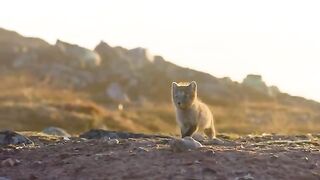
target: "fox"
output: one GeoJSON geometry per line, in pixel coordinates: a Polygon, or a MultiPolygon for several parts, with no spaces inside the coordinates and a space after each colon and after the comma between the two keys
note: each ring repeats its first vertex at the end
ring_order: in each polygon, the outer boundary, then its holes
{"type": "Polygon", "coordinates": [[[207,105],[200,100],[199,100],[197,92],[197,83],[194,81],[190,82],[184,82],[180,83],[172,82],[172,100],[175,108],[176,114],[176,119],[177,123],[180,128],[182,138],[189,136],[191,137],[197,134],[203,135],[203,132],[208,138],[212,139],[216,138],[216,133],[214,125],[214,118],[212,113],[207,105]]]}

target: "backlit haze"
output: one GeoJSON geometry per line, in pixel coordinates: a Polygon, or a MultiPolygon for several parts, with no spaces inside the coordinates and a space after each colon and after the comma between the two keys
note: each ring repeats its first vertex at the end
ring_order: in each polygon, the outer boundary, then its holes
{"type": "Polygon", "coordinates": [[[277,85],[282,91],[320,101],[320,12],[320,1],[282,1],[278,0],[260,1],[255,0],[249,1],[193,1],[163,0],[159,1],[141,0],[113,0],[85,0],[25,1],[11,0],[2,2],[0,8],[0,27],[16,31],[21,35],[39,37],[53,44],[58,38],[62,40],[92,49],[102,40],[113,46],[122,46],[126,48],[143,47],[149,49],[153,55],[161,55],[167,60],[179,65],[207,72],[217,77],[223,77],[227,76],[236,81],[241,81],[249,73],[261,74],[268,85],[277,85]]]}

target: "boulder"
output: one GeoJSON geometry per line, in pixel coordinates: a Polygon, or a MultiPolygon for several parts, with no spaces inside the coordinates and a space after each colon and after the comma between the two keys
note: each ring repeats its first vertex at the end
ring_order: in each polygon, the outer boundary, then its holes
{"type": "Polygon", "coordinates": [[[45,128],[42,132],[42,133],[55,136],[67,137],[71,137],[72,136],[63,129],[58,127],[47,127],[49,128],[45,128]]]}
{"type": "Polygon", "coordinates": [[[100,56],[99,54],[94,51],[81,47],[77,45],[67,43],[60,40],[57,40],[57,41],[55,46],[57,47],[63,52],[78,61],[74,64],[77,65],[78,65],[82,67],[94,67],[99,66],[101,61],[100,56]]]}
{"type": "Polygon", "coordinates": [[[137,68],[141,68],[142,67],[148,63],[153,62],[154,58],[154,56],[150,54],[148,50],[140,47],[136,48],[135,48],[128,51],[128,54],[130,57],[132,65],[133,65],[137,68]]]}
{"type": "Polygon", "coordinates": [[[249,74],[243,81],[242,83],[243,85],[251,88],[270,97],[274,97],[278,95],[280,92],[280,90],[275,86],[270,86],[269,88],[263,80],[261,75],[259,75],[249,74]]]}
{"type": "Polygon", "coordinates": [[[117,50],[110,46],[110,45],[103,41],[102,41],[96,46],[95,51],[99,53],[99,54],[103,60],[103,62],[101,62],[109,65],[111,61],[112,61],[116,60],[120,58],[120,55],[117,50]]]}
{"type": "Polygon", "coordinates": [[[8,130],[6,131],[1,131],[0,134],[0,145],[8,145],[13,144],[11,145],[26,144],[33,144],[33,143],[29,138],[22,135],[13,131],[8,130]]]}
{"type": "Polygon", "coordinates": [[[268,92],[270,96],[274,97],[278,95],[280,92],[281,94],[281,92],[277,86],[271,86],[268,88],[269,92],[268,92]]]}
{"type": "Polygon", "coordinates": [[[249,74],[243,81],[242,84],[249,87],[254,89],[265,94],[268,94],[268,88],[266,84],[262,79],[262,76],[260,75],[249,74]]]}

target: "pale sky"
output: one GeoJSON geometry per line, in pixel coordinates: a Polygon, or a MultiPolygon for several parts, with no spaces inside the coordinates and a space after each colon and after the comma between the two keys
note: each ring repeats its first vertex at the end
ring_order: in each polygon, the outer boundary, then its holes
{"type": "Polygon", "coordinates": [[[227,76],[237,81],[241,81],[247,74],[252,73],[261,74],[268,85],[276,85],[283,91],[295,95],[302,96],[320,101],[320,82],[319,78],[320,62],[320,1],[270,0],[266,1],[254,0],[250,1],[230,0],[197,0],[84,0],[56,0],[52,1],[40,0],[11,0],[1,2],[0,11],[0,27],[17,31],[23,35],[39,37],[53,44],[58,38],[62,40],[77,44],[92,49],[102,40],[113,46],[122,46],[127,48],[142,47],[148,48],[154,55],[161,55],[166,59],[179,65],[207,72],[217,77],[227,76]]]}

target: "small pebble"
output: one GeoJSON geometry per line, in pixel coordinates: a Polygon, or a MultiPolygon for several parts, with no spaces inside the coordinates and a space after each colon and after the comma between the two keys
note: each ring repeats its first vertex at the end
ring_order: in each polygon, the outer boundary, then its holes
{"type": "Polygon", "coordinates": [[[70,138],[68,137],[63,137],[63,140],[66,141],[70,141],[70,138]]]}
{"type": "Polygon", "coordinates": [[[119,140],[117,139],[109,139],[111,140],[107,141],[107,144],[110,145],[114,145],[119,144],[119,140]]]}
{"type": "Polygon", "coordinates": [[[184,137],[186,138],[172,140],[170,143],[170,146],[174,153],[175,152],[181,152],[185,151],[194,150],[198,148],[202,147],[202,144],[195,140],[191,137],[184,137]]]}
{"type": "Polygon", "coordinates": [[[20,161],[19,160],[15,160],[11,158],[7,158],[9,159],[6,159],[1,162],[1,166],[4,167],[12,167],[20,163],[20,161]]]}
{"type": "Polygon", "coordinates": [[[250,173],[242,177],[236,177],[235,180],[254,180],[254,178],[250,173]]]}
{"type": "Polygon", "coordinates": [[[280,158],[278,157],[280,156],[276,155],[273,154],[270,158],[273,160],[280,158]]]}

